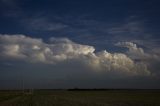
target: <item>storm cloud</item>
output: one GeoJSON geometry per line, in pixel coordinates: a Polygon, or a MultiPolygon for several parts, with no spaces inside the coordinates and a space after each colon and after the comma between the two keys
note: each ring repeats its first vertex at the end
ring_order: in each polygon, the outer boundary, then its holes
{"type": "MultiPolygon", "coordinates": [[[[141,75],[149,75],[152,73],[148,69],[146,64],[142,62],[137,62],[135,61],[126,54],[122,53],[111,53],[105,50],[97,52],[95,52],[95,48],[92,46],[79,44],[72,41],[67,38],[50,38],[47,44],[46,42],[45,42],[41,39],[28,37],[24,35],[0,35],[0,46],[1,50],[0,54],[1,58],[5,60],[5,59],[17,61],[18,60],[23,61],[34,64],[34,63],[49,64],[60,64],[64,62],[66,62],[69,68],[70,67],[75,63],[69,64],[73,61],[75,61],[81,65],[94,72],[105,72],[118,74],[130,76],[141,75]]],[[[143,54],[143,49],[139,48],[136,47],[136,44],[128,43],[123,43],[121,44],[119,43],[116,45],[121,46],[127,47],[129,48],[129,52],[131,52],[136,55],[140,53],[143,54]]]]}

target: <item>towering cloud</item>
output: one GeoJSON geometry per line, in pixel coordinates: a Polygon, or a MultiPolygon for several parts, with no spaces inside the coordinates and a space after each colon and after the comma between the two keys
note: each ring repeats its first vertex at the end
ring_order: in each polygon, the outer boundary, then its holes
{"type": "MultiPolygon", "coordinates": [[[[0,54],[1,59],[7,60],[12,60],[16,61],[19,60],[34,64],[35,63],[52,64],[57,65],[61,63],[66,62],[69,68],[73,66],[73,64],[71,65],[70,66],[69,61],[75,61],[84,65],[87,69],[100,72],[111,73],[127,75],[132,75],[130,76],[139,75],[150,75],[150,71],[147,69],[147,65],[144,63],[140,62],[136,62],[125,54],[121,53],[113,53],[113,54],[106,51],[106,50],[98,52],[95,52],[95,48],[93,46],[78,44],[66,38],[51,38],[49,39],[50,43],[46,43],[41,39],[28,37],[24,35],[0,35],[0,47],[1,51],[0,54]]],[[[124,42],[126,43],[117,43],[116,45],[129,48],[129,49],[128,53],[133,54],[139,55],[143,55],[144,53],[143,49],[139,48],[134,44],[129,42],[124,42]]]]}
{"type": "Polygon", "coordinates": [[[131,57],[135,59],[138,58],[142,58],[147,56],[147,54],[145,54],[143,49],[142,48],[138,48],[137,45],[131,42],[118,42],[116,45],[116,46],[125,47],[129,49],[127,52],[127,54],[131,56],[131,57]]]}
{"type": "Polygon", "coordinates": [[[143,48],[141,48],[137,47],[137,45],[131,42],[119,42],[115,44],[116,46],[128,48],[127,52],[126,53],[128,56],[134,60],[139,60],[140,61],[147,62],[151,63],[151,61],[159,61],[160,60],[159,49],[157,48],[154,49],[154,48],[150,50],[148,51],[150,52],[144,52],[143,48]]]}

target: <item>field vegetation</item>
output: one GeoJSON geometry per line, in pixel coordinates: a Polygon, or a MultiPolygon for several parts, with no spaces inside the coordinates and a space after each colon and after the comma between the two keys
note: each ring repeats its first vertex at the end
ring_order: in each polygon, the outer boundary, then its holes
{"type": "Polygon", "coordinates": [[[68,90],[35,90],[31,92],[29,91],[24,91],[26,92],[11,90],[13,91],[7,91],[1,90],[0,93],[0,106],[160,106],[160,91],[158,90],[68,90]]]}

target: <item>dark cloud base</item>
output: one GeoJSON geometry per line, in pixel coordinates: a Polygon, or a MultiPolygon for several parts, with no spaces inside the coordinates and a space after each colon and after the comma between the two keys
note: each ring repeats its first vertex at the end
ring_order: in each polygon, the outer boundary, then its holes
{"type": "Polygon", "coordinates": [[[156,89],[160,88],[159,84],[159,73],[158,69],[152,68],[158,65],[159,59],[159,55],[148,52],[146,52],[141,48],[137,47],[137,45],[131,42],[120,42],[115,44],[115,46],[124,47],[128,48],[127,52],[121,53],[110,53],[105,50],[99,52],[95,52],[95,48],[92,46],[79,44],[72,41],[66,38],[51,38],[50,43],[46,43],[41,39],[34,38],[28,37],[24,35],[0,35],[0,46],[1,50],[0,55],[1,59],[0,60],[0,89],[7,89],[9,88],[14,89],[18,89],[22,87],[22,83],[24,83],[25,88],[72,88],[76,87],[81,88],[119,88],[152,89],[156,89]]]}

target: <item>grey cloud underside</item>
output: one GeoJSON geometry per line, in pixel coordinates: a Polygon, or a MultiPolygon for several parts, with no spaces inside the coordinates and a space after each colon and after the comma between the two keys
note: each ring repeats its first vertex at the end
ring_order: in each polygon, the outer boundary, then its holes
{"type": "Polygon", "coordinates": [[[134,55],[133,54],[141,56],[144,52],[142,48],[137,48],[136,44],[128,43],[117,43],[118,46],[121,46],[129,48],[129,52],[125,54],[123,53],[110,53],[106,50],[98,52],[95,52],[95,48],[92,46],[79,44],[72,41],[66,38],[51,38],[49,39],[50,43],[46,43],[41,39],[28,37],[24,35],[0,35],[0,48],[1,50],[0,55],[1,59],[6,60],[12,60],[16,61],[19,60],[34,64],[35,63],[59,65],[64,62],[66,62],[68,67],[72,67],[73,65],[72,61],[75,61],[88,69],[93,71],[94,72],[101,72],[112,73],[130,76],[144,75],[146,76],[151,75],[151,71],[148,68],[146,63],[142,61],[135,61],[130,54],[134,55]]]}

